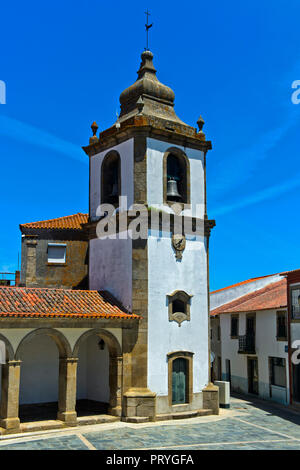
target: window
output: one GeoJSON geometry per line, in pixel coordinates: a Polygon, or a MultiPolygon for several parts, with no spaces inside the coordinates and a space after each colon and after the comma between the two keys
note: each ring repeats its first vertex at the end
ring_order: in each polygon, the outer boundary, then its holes
{"type": "Polygon", "coordinates": [[[180,149],[172,148],[164,155],[164,168],[163,172],[164,176],[163,186],[164,198],[164,202],[170,203],[174,203],[176,202],[189,204],[190,202],[189,168],[189,161],[185,154],[180,149]]]}
{"type": "Polygon", "coordinates": [[[232,315],[231,318],[231,338],[236,338],[238,337],[239,321],[239,317],[236,315],[232,315]]]}
{"type": "Polygon", "coordinates": [[[296,288],[292,288],[291,291],[291,300],[292,314],[292,318],[295,319],[300,319],[300,288],[298,287],[296,288]]]}
{"type": "Polygon", "coordinates": [[[50,244],[49,242],[48,247],[48,263],[57,264],[64,264],[66,261],[66,245],[64,244],[50,244]]]}
{"type": "Polygon", "coordinates": [[[287,330],[286,313],[284,312],[277,312],[277,340],[286,340],[287,338],[287,330]]]}
{"type": "Polygon", "coordinates": [[[286,367],[285,360],[284,358],[270,357],[270,379],[271,385],[282,387],[286,387],[286,367]]]}
{"type": "Polygon", "coordinates": [[[119,197],[121,194],[121,165],[119,153],[115,151],[110,151],[105,157],[102,164],[101,173],[101,204],[105,203],[117,205],[119,201],[119,197]]]}
{"type": "Polygon", "coordinates": [[[190,319],[190,300],[192,296],[188,295],[185,291],[176,291],[166,297],[168,297],[168,305],[169,321],[176,321],[181,327],[181,323],[186,320],[189,321],[190,319]]]}
{"type": "Polygon", "coordinates": [[[221,339],[221,329],[219,325],[217,328],[217,340],[220,341],[221,339]]]}

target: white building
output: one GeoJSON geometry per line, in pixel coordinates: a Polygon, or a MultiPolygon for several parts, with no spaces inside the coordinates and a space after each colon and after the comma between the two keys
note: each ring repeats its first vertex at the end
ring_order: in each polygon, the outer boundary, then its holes
{"type": "Polygon", "coordinates": [[[216,339],[211,343],[215,353],[213,370],[216,377],[220,377],[220,365],[222,379],[230,382],[232,391],[257,395],[264,399],[276,401],[285,404],[289,403],[288,343],[287,336],[287,293],[286,280],[278,274],[260,278],[252,279],[211,293],[211,300],[212,334],[215,339],[218,326],[220,330],[219,335],[220,339],[218,349],[215,345],[216,339]]]}

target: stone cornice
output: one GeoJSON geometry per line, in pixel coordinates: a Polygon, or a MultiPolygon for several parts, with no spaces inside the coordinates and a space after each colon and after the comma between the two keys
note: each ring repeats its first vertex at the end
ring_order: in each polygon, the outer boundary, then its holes
{"type": "Polygon", "coordinates": [[[138,135],[142,135],[146,137],[150,137],[169,142],[170,144],[197,149],[205,152],[212,148],[211,142],[205,140],[205,133],[197,133],[196,129],[186,125],[163,119],[150,117],[141,115],[136,115],[121,123],[119,128],[113,126],[106,130],[100,133],[99,140],[83,148],[86,154],[90,157],[125,141],[138,135]]]}
{"type": "MultiPolygon", "coordinates": [[[[89,240],[97,238],[96,229],[98,222],[101,220],[99,219],[95,221],[91,221],[84,225],[88,235],[89,240]]],[[[209,237],[212,229],[214,228],[216,224],[215,220],[211,219],[202,219],[204,226],[204,233],[203,233],[205,237],[209,237]]],[[[151,214],[149,211],[148,216],[148,228],[155,230],[162,230],[162,220],[160,217],[158,225],[153,224],[153,220],[151,220],[151,214]],[[152,226],[150,225],[152,221],[152,226]]],[[[190,227],[191,225],[193,232],[189,232],[185,231],[185,235],[194,234],[196,227],[196,222],[202,220],[195,217],[191,217],[185,216],[185,218],[191,221],[190,227]]],[[[175,214],[170,214],[170,230],[172,234],[174,231],[174,220],[175,214]]],[[[135,217],[127,216],[127,226],[133,219],[134,221],[135,217]]],[[[118,234],[118,214],[116,214],[117,232],[118,234]]],[[[162,214],[162,211],[159,212],[162,214]]]]}

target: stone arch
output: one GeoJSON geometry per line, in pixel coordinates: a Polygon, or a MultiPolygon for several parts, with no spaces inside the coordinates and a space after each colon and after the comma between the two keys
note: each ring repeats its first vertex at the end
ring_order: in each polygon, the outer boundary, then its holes
{"type": "Polygon", "coordinates": [[[31,339],[37,336],[44,335],[51,337],[54,341],[58,347],[59,353],[60,358],[64,358],[71,357],[72,351],[69,343],[65,336],[59,331],[55,329],[49,328],[38,328],[25,336],[21,341],[17,348],[15,356],[16,361],[21,359],[20,354],[23,345],[31,341],[31,339]]]}
{"type": "MultiPolygon", "coordinates": [[[[167,160],[170,155],[174,155],[178,160],[182,168],[183,173],[182,190],[182,203],[187,204],[191,204],[190,197],[190,163],[188,158],[184,151],[177,147],[171,147],[164,153],[163,160],[163,202],[169,204],[167,197],[167,160]]],[[[170,202],[174,204],[174,201],[170,202]]]]}
{"type": "Polygon", "coordinates": [[[118,199],[121,194],[121,158],[119,153],[115,150],[112,150],[107,153],[103,159],[101,167],[101,204],[108,203],[115,205],[118,205],[118,199]],[[114,185],[118,186],[117,187],[117,193],[114,197],[112,194],[115,189],[114,185]]]}
{"type": "Polygon", "coordinates": [[[78,358],[78,353],[81,342],[82,342],[89,337],[94,335],[98,336],[105,341],[108,347],[110,356],[115,357],[121,356],[122,353],[120,344],[116,337],[108,331],[103,329],[91,329],[80,336],[76,342],[73,351],[73,356],[78,358]]]}
{"type": "Polygon", "coordinates": [[[80,335],[75,345],[73,351],[73,357],[79,357],[79,349],[82,343],[90,337],[97,336],[105,341],[108,349],[109,355],[109,405],[108,412],[113,415],[121,416],[122,383],[123,362],[122,353],[122,349],[118,340],[112,333],[104,329],[92,329],[80,335]]]}
{"type": "Polygon", "coordinates": [[[5,343],[6,349],[7,359],[9,360],[13,360],[14,358],[14,350],[10,342],[5,336],[0,333],[0,340],[1,340],[5,343]]]}

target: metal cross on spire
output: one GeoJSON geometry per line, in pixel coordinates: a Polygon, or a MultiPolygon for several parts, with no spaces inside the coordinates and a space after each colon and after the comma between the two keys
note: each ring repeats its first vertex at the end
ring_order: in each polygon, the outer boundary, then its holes
{"type": "Polygon", "coordinates": [[[153,23],[149,24],[149,16],[151,16],[147,8],[147,12],[146,10],[145,14],[147,17],[147,23],[145,24],[146,32],[146,46],[145,50],[149,50],[148,48],[149,30],[153,25],[153,23]]]}

